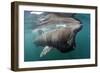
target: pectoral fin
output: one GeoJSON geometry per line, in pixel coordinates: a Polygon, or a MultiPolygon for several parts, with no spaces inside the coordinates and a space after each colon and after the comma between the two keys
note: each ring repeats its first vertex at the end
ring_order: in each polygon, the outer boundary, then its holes
{"type": "Polygon", "coordinates": [[[42,57],[48,53],[52,48],[48,46],[45,46],[43,50],[40,55],[40,57],[42,57]]]}

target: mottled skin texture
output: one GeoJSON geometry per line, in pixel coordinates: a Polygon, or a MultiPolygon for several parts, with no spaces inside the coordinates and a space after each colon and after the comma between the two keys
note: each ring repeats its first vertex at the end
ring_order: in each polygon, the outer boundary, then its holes
{"type": "Polygon", "coordinates": [[[39,37],[37,39],[35,43],[35,44],[40,45],[44,47],[47,45],[57,49],[61,51],[62,52],[67,52],[73,49],[74,48],[75,48],[75,39],[74,41],[75,37],[74,32],[70,29],[62,28],[64,29],[60,28],[62,29],[59,29],[46,33],[43,34],[39,37]],[[70,49],[71,47],[72,49],[70,49]]]}

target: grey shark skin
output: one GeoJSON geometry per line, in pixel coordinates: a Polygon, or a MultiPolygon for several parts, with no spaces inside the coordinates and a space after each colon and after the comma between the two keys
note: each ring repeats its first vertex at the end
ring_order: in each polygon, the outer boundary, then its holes
{"type": "Polygon", "coordinates": [[[34,42],[34,44],[38,45],[36,46],[40,46],[44,47],[43,51],[41,52],[40,57],[44,56],[44,54],[45,56],[47,52],[48,53],[52,48],[56,48],[58,50],[63,53],[69,52],[73,50],[75,49],[73,48],[76,48],[75,38],[77,33],[82,29],[82,24],[79,23],[81,22],[73,18],[68,16],[68,17],[63,15],[63,14],[58,15],[60,14],[50,13],[48,14],[44,16],[41,15],[40,19],[39,17],[39,27],[36,29],[40,29],[38,31],[40,35],[38,36],[34,42]],[[50,26],[54,26],[54,29],[51,30],[47,32],[44,32],[44,29],[48,29],[49,27],[50,26]]]}

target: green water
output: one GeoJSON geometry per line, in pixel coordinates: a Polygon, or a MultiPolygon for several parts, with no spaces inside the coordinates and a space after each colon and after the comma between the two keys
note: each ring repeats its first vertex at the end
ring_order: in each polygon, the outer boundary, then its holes
{"type": "Polygon", "coordinates": [[[36,46],[33,42],[35,38],[39,36],[38,33],[32,33],[32,30],[36,28],[37,26],[37,15],[33,14],[32,16],[30,13],[30,11],[24,11],[24,61],[37,61],[52,60],[57,60],[72,59],[85,59],[90,58],[90,14],[84,14],[80,13],[79,15],[79,13],[75,15],[75,19],[76,18],[81,21],[81,22],[83,26],[82,30],[79,32],[78,33],[76,37],[76,46],[75,50],[72,51],[67,53],[62,53],[57,50],[58,49],[52,49],[49,53],[48,52],[45,56],[41,57],[40,56],[41,51],[42,53],[43,47],[36,46]]]}

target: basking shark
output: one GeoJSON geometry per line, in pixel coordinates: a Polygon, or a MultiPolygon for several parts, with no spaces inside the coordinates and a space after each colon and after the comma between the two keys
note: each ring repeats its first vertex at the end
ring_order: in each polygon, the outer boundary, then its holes
{"type": "Polygon", "coordinates": [[[73,17],[74,15],[75,14],[71,14],[65,13],[67,14],[59,13],[45,13],[47,14],[43,14],[39,15],[39,20],[38,18],[39,22],[38,20],[39,23],[37,28],[32,31],[36,31],[40,34],[39,35],[34,41],[34,43],[35,45],[44,47],[43,51],[40,53],[40,57],[42,57],[48,53],[48,51],[49,53],[51,49],[56,49],[60,51],[62,53],[66,53],[71,51],[75,49],[73,48],[76,48],[76,44],[75,39],[78,32],[82,29],[82,25],[79,20],[78,20],[73,17]]]}

